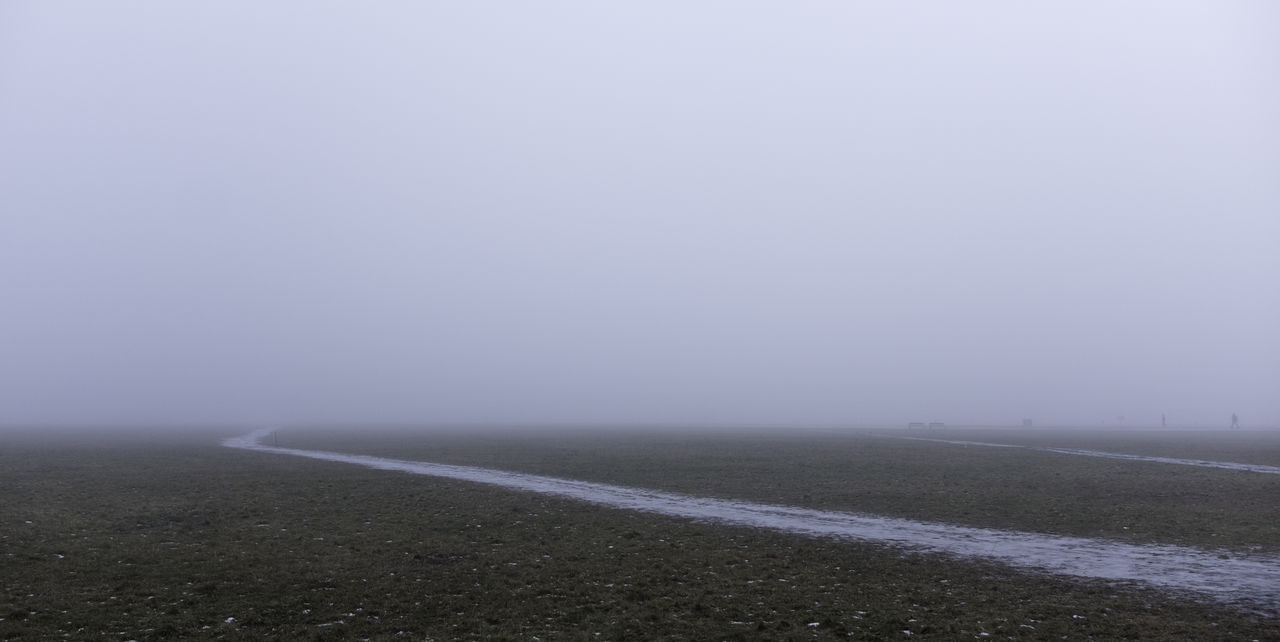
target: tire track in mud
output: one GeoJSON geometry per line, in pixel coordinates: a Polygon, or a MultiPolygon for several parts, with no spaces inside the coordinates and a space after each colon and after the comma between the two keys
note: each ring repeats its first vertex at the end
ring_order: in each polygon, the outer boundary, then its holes
{"type": "Polygon", "coordinates": [[[1280,557],[1272,555],[1248,555],[1167,545],[1136,545],[1104,540],[970,527],[879,516],[720,499],[481,468],[269,446],[258,442],[272,431],[267,428],[222,442],[227,447],[364,466],[369,468],[456,479],[567,498],[610,507],[674,516],[700,521],[753,527],[817,537],[884,544],[904,550],[994,561],[1017,568],[1060,575],[1143,584],[1177,592],[1190,592],[1208,596],[1220,602],[1271,615],[1280,614],[1280,557]]]}
{"type": "Polygon", "coordinates": [[[1280,474],[1280,466],[1165,457],[1139,455],[1082,449],[1041,446],[1031,446],[974,441],[953,440],[919,437],[900,437],[907,440],[930,442],[958,445],[1022,449],[1061,454],[1146,462],[1162,463],[1253,472],[1268,474],[1280,474]]]}

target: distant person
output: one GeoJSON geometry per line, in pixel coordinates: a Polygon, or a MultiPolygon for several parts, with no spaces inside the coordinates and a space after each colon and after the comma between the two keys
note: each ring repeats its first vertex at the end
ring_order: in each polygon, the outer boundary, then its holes
{"type": "Polygon", "coordinates": [[[1165,414],[1163,412],[1162,414],[1162,427],[1167,427],[1167,423],[1165,414]]]}
{"type": "Polygon", "coordinates": [[[1238,417],[1236,413],[1232,413],[1231,420],[1231,429],[1239,429],[1240,427],[1238,420],[1238,417]]]}

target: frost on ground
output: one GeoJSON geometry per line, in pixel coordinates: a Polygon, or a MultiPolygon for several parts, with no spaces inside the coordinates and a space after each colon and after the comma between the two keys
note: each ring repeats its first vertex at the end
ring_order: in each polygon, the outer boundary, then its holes
{"type": "Polygon", "coordinates": [[[1280,611],[1280,557],[1265,555],[1246,556],[1176,546],[1154,545],[1142,546],[1103,540],[968,527],[877,516],[717,499],[466,466],[388,459],[379,457],[266,446],[258,442],[272,431],[266,429],[223,441],[224,446],[467,481],[568,498],[613,507],[721,523],[762,528],[819,537],[882,543],[907,550],[997,561],[1014,567],[1064,575],[1119,581],[1133,581],[1172,590],[1196,592],[1230,604],[1242,605],[1275,613],[1280,611]]]}
{"type": "Polygon", "coordinates": [[[1254,472],[1269,474],[1280,474],[1280,466],[1177,458],[1138,455],[1081,449],[1035,446],[1027,446],[974,441],[950,440],[919,437],[902,437],[909,440],[952,444],[1004,448],[1014,448],[1062,454],[1125,460],[1173,464],[1254,472]]]}

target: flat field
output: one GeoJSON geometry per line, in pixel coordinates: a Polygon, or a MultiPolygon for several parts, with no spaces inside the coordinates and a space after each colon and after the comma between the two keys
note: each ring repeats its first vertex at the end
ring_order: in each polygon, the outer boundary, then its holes
{"type": "Polygon", "coordinates": [[[961,525],[1245,551],[1280,552],[1280,475],[1076,456],[1017,448],[1000,448],[903,439],[907,437],[1088,449],[1130,454],[1227,461],[1280,466],[1280,431],[1242,432],[953,429],[926,432],[829,430],[680,431],[500,430],[424,432],[386,428],[355,431],[339,429],[281,430],[276,437],[281,446],[476,466],[708,496],[944,522],[961,525]]]}
{"type": "MultiPolygon", "coordinates": [[[[999,565],[624,511],[479,485],[217,446],[235,432],[169,433],[14,432],[0,433],[0,578],[0,639],[628,639],[1280,639],[1280,619],[1152,589],[1020,572],[999,565]]],[[[840,431],[516,430],[298,428],[278,430],[279,445],[473,465],[704,495],[1001,528],[1267,553],[1280,552],[1280,475],[1070,456],[1054,453],[904,440],[905,432],[840,431]]],[[[1280,435],[1273,433],[1078,433],[950,430],[921,436],[1005,443],[1019,443],[1280,465],[1280,435]]]]}

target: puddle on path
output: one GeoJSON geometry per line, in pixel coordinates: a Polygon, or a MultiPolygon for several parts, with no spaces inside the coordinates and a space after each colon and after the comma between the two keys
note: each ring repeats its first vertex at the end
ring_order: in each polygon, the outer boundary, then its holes
{"type": "Polygon", "coordinates": [[[1248,556],[1167,545],[1137,545],[1094,539],[967,527],[902,519],[710,498],[481,468],[269,446],[258,443],[271,432],[270,428],[223,441],[224,446],[474,482],[568,498],[606,506],[721,523],[762,528],[819,537],[881,543],[903,549],[994,561],[1014,567],[1056,574],[1108,580],[1133,581],[1177,591],[1197,592],[1223,602],[1273,614],[1280,613],[1280,557],[1265,555],[1248,556]]]}

